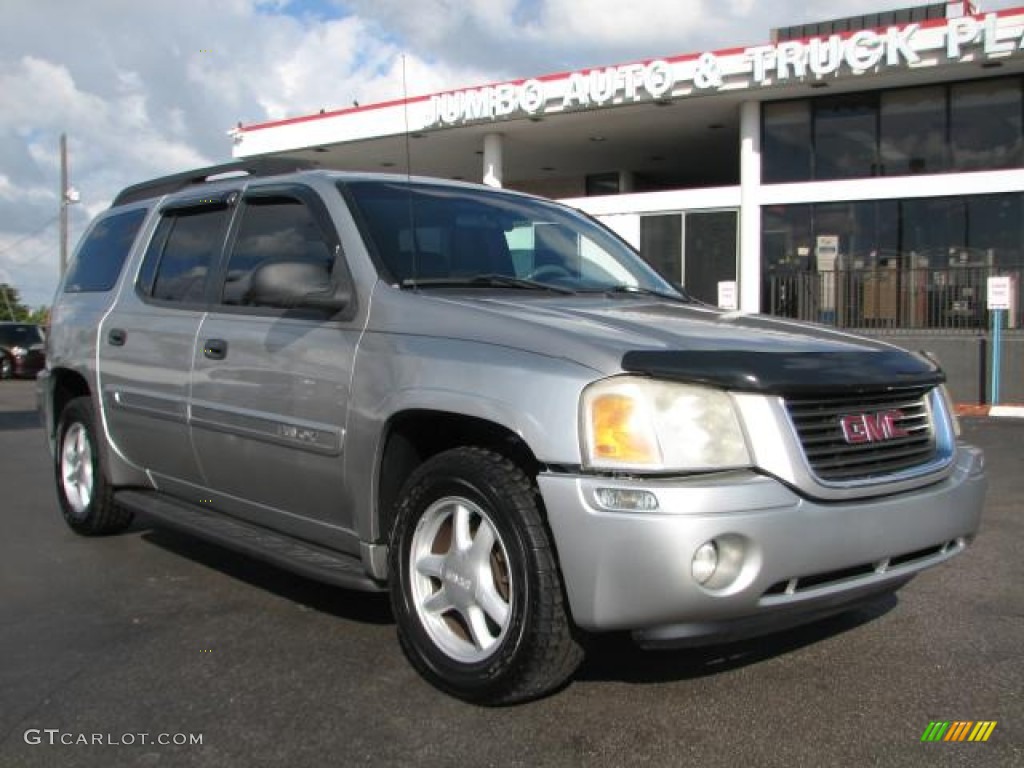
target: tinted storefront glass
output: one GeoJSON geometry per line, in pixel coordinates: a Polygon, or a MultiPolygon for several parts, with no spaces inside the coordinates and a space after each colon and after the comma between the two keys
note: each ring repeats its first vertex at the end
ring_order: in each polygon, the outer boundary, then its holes
{"type": "Polygon", "coordinates": [[[882,175],[903,175],[944,172],[948,169],[946,88],[939,86],[885,92],[880,95],[880,155],[882,175]]]}
{"type": "Polygon", "coordinates": [[[877,174],[877,148],[878,100],[876,94],[851,94],[842,96],[816,99],[814,103],[814,166],[816,178],[840,179],[868,177],[877,174]]]}
{"type": "Polygon", "coordinates": [[[984,328],[986,323],[985,292],[987,277],[997,274],[1024,276],[1024,193],[973,196],[772,206],[762,209],[764,275],[762,306],[767,313],[851,327],[957,328],[984,328]]]}
{"type": "Polygon", "coordinates": [[[951,145],[954,169],[961,170],[993,169],[1019,167],[1022,163],[1022,101],[1021,82],[1017,79],[957,84],[951,86],[950,103],[951,127],[951,145]]]}
{"type": "Polygon", "coordinates": [[[1021,77],[1011,77],[980,81],[877,92],[858,93],[765,104],[762,111],[763,182],[778,183],[1012,168],[1024,167],[1024,92],[1021,77]]]}
{"type": "Polygon", "coordinates": [[[765,104],[763,111],[763,141],[762,145],[763,175],[765,181],[776,182],[806,181],[812,178],[812,153],[810,108],[811,102],[807,100],[765,104]]]}

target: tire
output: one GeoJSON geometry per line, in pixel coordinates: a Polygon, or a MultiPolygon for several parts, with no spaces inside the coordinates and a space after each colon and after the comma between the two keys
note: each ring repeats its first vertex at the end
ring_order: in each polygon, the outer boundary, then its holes
{"type": "Polygon", "coordinates": [[[459,698],[481,704],[506,704],[537,698],[561,686],[578,667],[584,653],[574,637],[563,594],[561,578],[551,542],[539,510],[536,488],[520,468],[500,455],[479,448],[465,447],[444,452],[428,460],[411,475],[400,496],[389,552],[392,606],[402,648],[416,670],[433,685],[459,698]]]}
{"type": "Polygon", "coordinates": [[[0,380],[4,380],[13,378],[13,364],[10,358],[6,356],[0,357],[0,380]]]}
{"type": "Polygon", "coordinates": [[[122,531],[131,523],[132,513],[116,505],[113,499],[113,489],[106,478],[98,448],[95,414],[90,397],[79,397],[70,401],[63,410],[59,419],[54,463],[57,493],[64,519],[75,532],[84,535],[105,535],[122,531]]]}

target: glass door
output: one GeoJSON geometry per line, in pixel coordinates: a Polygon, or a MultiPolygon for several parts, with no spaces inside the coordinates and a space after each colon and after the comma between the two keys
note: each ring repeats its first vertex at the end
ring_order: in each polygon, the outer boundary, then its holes
{"type": "Polygon", "coordinates": [[[738,213],[735,209],[703,212],[690,212],[685,215],[685,236],[684,240],[683,281],[688,292],[697,299],[713,305],[718,304],[718,283],[724,281],[737,281],[738,213]]]}
{"type": "Polygon", "coordinates": [[[640,219],[640,252],[643,258],[666,279],[677,284],[682,280],[682,248],[683,216],[679,211],[671,213],[642,215],[640,219]]]}

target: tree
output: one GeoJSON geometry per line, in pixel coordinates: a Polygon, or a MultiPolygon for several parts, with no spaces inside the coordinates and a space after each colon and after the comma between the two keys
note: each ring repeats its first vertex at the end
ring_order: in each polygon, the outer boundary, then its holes
{"type": "Polygon", "coordinates": [[[0,319],[22,322],[27,322],[33,314],[31,310],[21,302],[19,291],[14,287],[6,283],[0,283],[0,319]]]}
{"type": "Polygon", "coordinates": [[[49,327],[49,321],[50,307],[43,305],[41,305],[31,312],[27,320],[29,323],[49,327]]]}

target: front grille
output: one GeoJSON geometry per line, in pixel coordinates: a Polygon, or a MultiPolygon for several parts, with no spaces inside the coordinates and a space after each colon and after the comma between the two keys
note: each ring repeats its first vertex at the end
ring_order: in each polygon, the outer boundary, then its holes
{"type": "Polygon", "coordinates": [[[799,395],[785,398],[786,408],[795,427],[807,461],[815,475],[825,481],[857,481],[879,479],[927,464],[935,458],[937,450],[933,425],[925,399],[931,387],[918,387],[893,391],[844,395],[799,395]],[[898,411],[901,415],[888,424],[878,415],[898,411]],[[852,443],[849,434],[844,434],[843,419],[855,428],[852,443]]]}

